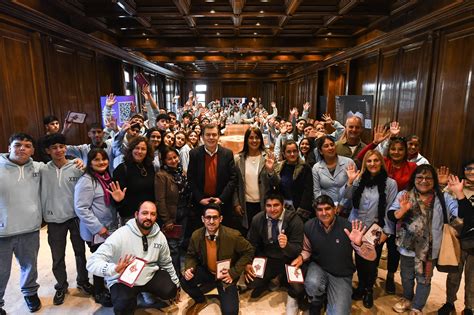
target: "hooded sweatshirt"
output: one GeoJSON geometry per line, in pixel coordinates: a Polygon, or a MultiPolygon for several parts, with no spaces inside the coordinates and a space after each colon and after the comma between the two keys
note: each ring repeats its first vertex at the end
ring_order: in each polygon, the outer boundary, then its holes
{"type": "Polygon", "coordinates": [[[87,269],[96,276],[104,277],[109,288],[118,281],[120,274],[115,271],[116,265],[121,257],[130,254],[147,261],[147,263],[136,280],[135,286],[143,286],[151,280],[157,270],[163,270],[169,273],[173,282],[179,287],[179,281],[172,263],[169,249],[166,238],[157,224],[154,224],[150,232],[147,236],[148,246],[148,250],[144,252],[142,239],[143,235],[137,225],[135,219],[130,219],[126,224],[117,230],[109,237],[87,261],[87,269]]]}
{"type": "Polygon", "coordinates": [[[41,200],[43,216],[44,220],[49,223],[63,223],[77,216],[74,210],[74,189],[77,182],[84,172],[77,168],[73,162],[69,161],[59,169],[52,160],[45,167],[41,169],[41,200]]]}
{"type": "Polygon", "coordinates": [[[40,198],[40,169],[44,163],[34,162],[31,158],[26,164],[19,166],[8,159],[9,153],[5,154],[0,154],[0,237],[6,237],[38,231],[40,229],[42,216],[40,198]]]}

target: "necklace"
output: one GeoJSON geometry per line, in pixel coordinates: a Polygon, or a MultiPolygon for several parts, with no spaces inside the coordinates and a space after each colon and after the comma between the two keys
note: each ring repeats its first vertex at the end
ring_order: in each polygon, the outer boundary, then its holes
{"type": "Polygon", "coordinates": [[[140,171],[140,175],[144,177],[146,177],[148,174],[146,169],[143,165],[135,164],[140,171]]]}

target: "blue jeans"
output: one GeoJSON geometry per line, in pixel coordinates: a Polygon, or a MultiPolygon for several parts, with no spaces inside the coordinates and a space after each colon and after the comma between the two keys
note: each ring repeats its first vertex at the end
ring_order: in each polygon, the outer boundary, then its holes
{"type": "Polygon", "coordinates": [[[326,313],[328,315],[350,314],[352,301],[351,297],[352,291],[352,276],[346,277],[336,277],[323,270],[320,266],[313,262],[309,264],[305,279],[304,286],[310,302],[315,305],[322,305],[325,299],[326,293],[328,302],[326,313]]]}
{"type": "Polygon", "coordinates": [[[21,268],[21,274],[20,283],[21,291],[24,296],[28,296],[35,295],[39,287],[37,280],[37,260],[39,248],[39,231],[7,237],[0,238],[0,307],[4,307],[4,295],[11,271],[12,259],[14,253],[21,268]]]}
{"type": "MultiPolygon", "coordinates": [[[[426,303],[429,295],[431,287],[431,283],[430,279],[426,279],[425,275],[416,272],[415,267],[414,257],[407,257],[409,256],[400,255],[401,257],[400,263],[401,271],[400,273],[402,282],[403,292],[403,297],[411,301],[412,301],[412,308],[422,311],[422,310],[426,303]],[[415,279],[417,284],[416,291],[414,291],[415,279]]],[[[434,260],[432,266],[436,264],[434,260]]]]}

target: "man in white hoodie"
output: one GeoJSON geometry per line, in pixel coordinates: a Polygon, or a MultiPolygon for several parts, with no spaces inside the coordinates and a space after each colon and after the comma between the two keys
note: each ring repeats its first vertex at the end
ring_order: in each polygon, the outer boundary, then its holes
{"type": "Polygon", "coordinates": [[[94,274],[105,278],[108,287],[110,291],[115,314],[133,314],[137,304],[137,295],[141,292],[149,292],[164,300],[175,299],[178,295],[179,281],[173,266],[166,238],[156,223],[157,213],[155,204],[150,201],[144,201],[135,213],[135,218],[130,220],[110,236],[89,259],[87,263],[87,269],[94,274]],[[131,287],[119,281],[120,276],[136,257],[146,262],[144,267],[131,287]]]}
{"type": "Polygon", "coordinates": [[[89,281],[86,267],[85,244],[80,235],[79,228],[79,220],[76,215],[74,208],[74,189],[77,182],[83,171],[77,168],[74,162],[66,159],[66,140],[65,136],[59,133],[48,135],[44,140],[44,144],[45,152],[51,157],[51,161],[44,167],[40,170],[41,178],[41,201],[44,221],[48,224],[48,241],[51,251],[53,263],[52,270],[57,282],[55,286],[56,291],[53,301],[54,305],[62,305],[68,288],[67,275],[65,261],[65,255],[67,240],[67,234],[70,233],[70,237],[75,256],[77,275],[77,288],[84,293],[88,295],[93,294],[93,288],[89,281]]]}
{"type": "Polygon", "coordinates": [[[34,153],[34,140],[29,134],[18,133],[12,135],[9,140],[9,153],[0,155],[0,286],[0,315],[6,314],[4,308],[4,295],[11,271],[12,257],[14,253],[21,268],[20,286],[30,312],[35,312],[41,308],[41,302],[37,294],[39,286],[37,282],[37,259],[39,247],[39,230],[41,226],[40,175],[39,171],[41,163],[33,162],[31,157],[34,153]]]}

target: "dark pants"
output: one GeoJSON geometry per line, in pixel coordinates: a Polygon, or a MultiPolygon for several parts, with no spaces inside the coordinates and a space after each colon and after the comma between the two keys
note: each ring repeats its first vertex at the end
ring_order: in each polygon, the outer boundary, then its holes
{"type": "Polygon", "coordinates": [[[184,207],[178,207],[176,215],[176,220],[175,225],[181,225],[183,233],[179,238],[169,238],[167,239],[171,257],[173,265],[177,274],[181,274],[181,258],[184,257],[185,252],[182,246],[184,241],[186,228],[187,228],[187,223],[188,219],[187,217],[188,213],[188,209],[184,207]]]}
{"type": "Polygon", "coordinates": [[[157,270],[153,277],[149,282],[142,286],[138,286],[130,287],[121,283],[117,283],[111,286],[110,291],[115,314],[133,314],[137,306],[137,297],[140,292],[148,292],[153,294],[164,300],[169,300],[175,298],[177,291],[177,286],[173,283],[169,274],[163,270],[157,270]]]}
{"type": "Polygon", "coordinates": [[[300,300],[304,294],[304,285],[300,283],[288,283],[287,280],[285,266],[285,261],[271,258],[267,258],[266,266],[263,278],[256,278],[251,282],[247,285],[251,289],[262,287],[267,287],[270,281],[277,276],[281,275],[282,284],[286,285],[288,288],[288,294],[293,298],[300,300]]]}
{"type": "MultiPolygon", "coordinates": [[[[99,276],[93,275],[94,294],[96,295],[106,291],[108,291],[104,283],[104,278],[99,276]]],[[[90,249],[91,253],[93,253],[99,248],[101,244],[96,244],[92,245],[92,242],[86,242],[90,249]]]]}
{"type": "Polygon", "coordinates": [[[376,260],[372,261],[367,260],[361,257],[357,254],[355,254],[355,263],[359,280],[358,289],[363,290],[372,290],[376,280],[377,274],[377,270],[381,255],[383,244],[381,245],[377,245],[375,248],[377,255],[376,260]]]}
{"type": "Polygon", "coordinates": [[[184,291],[197,303],[201,303],[205,301],[205,296],[198,286],[204,284],[214,283],[216,284],[219,296],[220,306],[222,314],[229,315],[237,315],[239,311],[239,300],[237,288],[234,282],[230,285],[224,284],[220,280],[216,280],[214,275],[202,266],[198,266],[195,270],[193,279],[186,281],[183,276],[181,280],[181,285],[184,291]]]}
{"type": "Polygon", "coordinates": [[[71,241],[75,256],[77,275],[76,280],[78,284],[83,284],[89,281],[86,267],[85,244],[80,236],[79,229],[79,218],[73,218],[62,223],[48,223],[48,242],[51,250],[53,263],[52,268],[53,273],[57,282],[55,286],[55,290],[65,290],[68,288],[67,275],[65,261],[65,255],[67,240],[67,235],[69,230],[71,241]]]}
{"type": "Polygon", "coordinates": [[[387,239],[387,248],[388,252],[387,263],[387,271],[393,273],[397,271],[400,259],[400,254],[397,249],[397,245],[395,243],[396,238],[395,235],[393,235],[387,239]]]}

